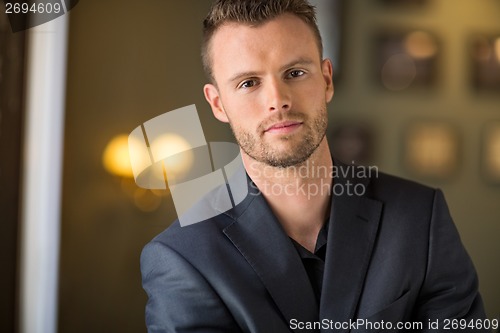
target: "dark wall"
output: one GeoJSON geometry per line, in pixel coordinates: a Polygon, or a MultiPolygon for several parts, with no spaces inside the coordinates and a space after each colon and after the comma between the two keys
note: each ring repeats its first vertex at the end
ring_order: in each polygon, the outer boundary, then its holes
{"type": "Polygon", "coordinates": [[[23,116],[22,107],[23,69],[24,49],[24,33],[12,33],[2,3],[0,3],[0,145],[0,262],[2,266],[0,277],[0,332],[14,332],[16,325],[16,290],[17,248],[20,196],[21,147],[22,143],[21,137],[23,116]]]}
{"type": "Polygon", "coordinates": [[[150,0],[146,1],[88,0],[80,2],[71,12],[69,39],[63,187],[59,316],[59,333],[146,332],[144,310],[147,297],[141,286],[139,258],[143,246],[175,219],[175,212],[170,197],[164,196],[156,210],[144,212],[134,204],[144,193],[134,184],[124,184],[121,179],[106,172],[102,162],[103,153],[108,142],[117,135],[130,133],[135,127],[156,116],[183,106],[196,104],[203,124],[214,124],[204,128],[209,141],[229,141],[231,135],[227,127],[216,123],[204,99],[202,89],[204,80],[200,58],[201,22],[208,9],[209,1],[150,0]]]}

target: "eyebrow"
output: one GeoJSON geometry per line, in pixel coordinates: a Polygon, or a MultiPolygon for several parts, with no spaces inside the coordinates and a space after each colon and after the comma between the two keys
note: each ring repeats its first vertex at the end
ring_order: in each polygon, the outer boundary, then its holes
{"type": "MultiPolygon", "coordinates": [[[[310,65],[314,63],[314,61],[308,58],[300,58],[295,60],[294,60],[286,64],[280,68],[280,71],[283,71],[291,67],[293,67],[299,65],[310,65]]],[[[237,73],[228,80],[229,84],[240,79],[244,77],[249,77],[258,76],[260,72],[252,71],[249,71],[245,72],[237,73]]]]}

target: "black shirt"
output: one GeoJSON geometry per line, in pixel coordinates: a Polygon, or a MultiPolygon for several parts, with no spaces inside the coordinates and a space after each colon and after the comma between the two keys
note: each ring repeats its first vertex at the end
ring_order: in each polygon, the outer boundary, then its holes
{"type": "Polygon", "coordinates": [[[327,240],[329,219],[327,220],[318,235],[314,252],[312,253],[297,242],[292,239],[292,241],[301,259],[310,281],[319,307],[320,299],[322,288],[324,271],[327,240]]]}

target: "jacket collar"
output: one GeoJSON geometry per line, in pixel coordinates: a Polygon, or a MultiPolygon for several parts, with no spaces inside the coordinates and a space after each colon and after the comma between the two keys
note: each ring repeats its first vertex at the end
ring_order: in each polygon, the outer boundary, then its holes
{"type": "Polygon", "coordinates": [[[288,323],[293,319],[305,322],[311,322],[326,319],[336,322],[345,322],[354,318],[374,243],[382,210],[382,203],[367,197],[369,178],[360,168],[334,161],[334,181],[323,286],[320,308],[318,309],[313,290],[301,260],[288,236],[278,222],[264,198],[248,177],[249,192],[245,200],[231,210],[224,213],[235,221],[222,230],[252,267],[268,291],[288,323]],[[356,188],[358,193],[363,195],[353,194],[356,188]]]}
{"type": "Polygon", "coordinates": [[[371,257],[383,206],[382,202],[368,198],[370,177],[369,169],[336,162],[338,173],[334,180],[335,185],[332,200],[325,267],[323,286],[320,308],[320,319],[327,319],[336,322],[347,322],[355,317],[357,307],[371,257]]]}
{"type": "Polygon", "coordinates": [[[288,236],[284,231],[267,204],[263,196],[259,194],[254,196],[237,218],[236,222],[226,227],[223,231],[246,260],[252,267],[270,294],[279,309],[289,323],[292,318],[301,321],[317,321],[319,312],[314,293],[301,260],[288,236]]]}

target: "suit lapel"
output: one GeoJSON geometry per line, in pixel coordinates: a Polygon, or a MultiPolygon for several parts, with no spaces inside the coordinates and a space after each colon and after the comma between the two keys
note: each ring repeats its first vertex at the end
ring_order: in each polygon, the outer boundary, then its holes
{"type": "Polygon", "coordinates": [[[291,241],[285,233],[261,194],[251,195],[250,201],[243,204],[243,212],[238,216],[232,216],[237,220],[223,231],[246,260],[252,267],[270,294],[272,298],[288,323],[293,319],[301,321],[317,321],[319,312],[314,293],[303,265],[291,241]]]}
{"type": "MultiPolygon", "coordinates": [[[[343,184],[334,188],[339,195],[332,195],[331,223],[328,234],[327,251],[320,308],[320,318],[342,323],[354,318],[371,256],[382,210],[382,203],[363,196],[345,194],[350,181],[351,191],[356,184],[361,184],[365,190],[368,184],[368,178],[358,179],[340,177],[334,179],[335,184],[343,184]],[[345,193],[340,194],[341,187],[345,193]]],[[[344,164],[338,167],[348,168],[344,164]]],[[[321,330],[326,333],[329,330],[321,330]]]]}
{"type": "MultiPolygon", "coordinates": [[[[342,323],[354,318],[371,256],[383,207],[382,203],[364,196],[348,195],[345,190],[350,187],[351,191],[358,184],[367,190],[369,178],[356,178],[340,174],[334,180],[334,184],[342,184],[333,190],[345,189],[342,195],[332,195],[332,201],[322,295],[319,309],[308,277],[301,260],[292,243],[273,214],[263,197],[249,181],[249,194],[244,201],[233,209],[224,213],[236,221],[222,230],[254,270],[268,291],[287,322],[293,319],[304,322],[312,322],[324,319],[342,323]]],[[[338,167],[349,168],[345,165],[334,163],[338,167]]]]}

